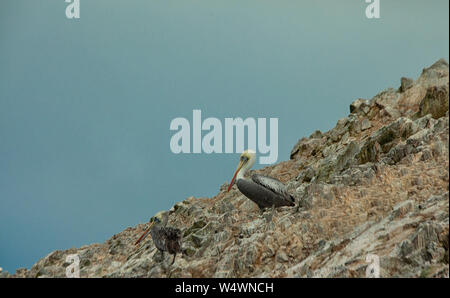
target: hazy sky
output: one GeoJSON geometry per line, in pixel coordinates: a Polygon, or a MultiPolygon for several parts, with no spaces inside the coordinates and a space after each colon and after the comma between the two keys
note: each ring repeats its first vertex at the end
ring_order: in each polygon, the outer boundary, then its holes
{"type": "Polygon", "coordinates": [[[358,97],[370,98],[383,89],[399,86],[401,76],[417,77],[423,69],[442,57],[448,60],[449,0],[418,1],[408,0],[381,0],[381,18],[377,20],[365,18],[365,0],[334,1],[192,0],[165,1],[135,0],[81,0],[81,19],[66,20],[64,0],[1,0],[0,5],[0,266],[13,273],[18,267],[28,267],[52,251],[104,241],[125,228],[146,221],[159,210],[169,209],[173,204],[190,196],[214,196],[224,182],[230,180],[238,160],[237,154],[172,154],[169,145],[172,134],[168,127],[172,119],[183,116],[192,121],[192,109],[201,109],[203,117],[279,118],[279,161],[289,159],[290,150],[299,138],[310,135],[316,128],[325,131],[333,127],[338,119],[348,115],[349,104],[358,97]]]}

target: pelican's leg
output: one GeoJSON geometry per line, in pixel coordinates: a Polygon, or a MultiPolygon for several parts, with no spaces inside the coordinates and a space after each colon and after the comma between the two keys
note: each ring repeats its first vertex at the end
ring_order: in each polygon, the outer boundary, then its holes
{"type": "Polygon", "coordinates": [[[261,210],[261,215],[264,219],[266,223],[264,226],[265,231],[270,230],[272,227],[271,223],[273,222],[273,212],[271,211],[271,207],[266,207],[262,209],[261,210]]]}
{"type": "Polygon", "coordinates": [[[273,216],[274,216],[276,212],[275,205],[272,205],[270,212],[271,212],[271,217],[273,221],[273,216]]]}
{"type": "Polygon", "coordinates": [[[259,211],[259,215],[262,216],[264,214],[265,208],[261,208],[260,206],[259,211]]]}
{"type": "Polygon", "coordinates": [[[158,249],[157,250],[157,251],[153,256],[154,261],[159,263],[164,261],[164,252],[158,249]]]}

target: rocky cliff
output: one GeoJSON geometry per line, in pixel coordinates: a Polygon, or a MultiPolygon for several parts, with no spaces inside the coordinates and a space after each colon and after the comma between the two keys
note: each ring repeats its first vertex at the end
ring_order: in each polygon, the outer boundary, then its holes
{"type": "Polygon", "coordinates": [[[255,204],[243,196],[235,187],[227,194],[224,183],[219,194],[211,198],[188,198],[172,207],[169,218],[169,225],[182,229],[184,254],[177,256],[175,263],[171,266],[172,256],[158,254],[150,237],[138,248],[133,244],[148,224],[140,224],[120,232],[102,244],[94,244],[62,251],[55,251],[40,260],[29,269],[19,269],[13,276],[3,271],[0,275],[15,277],[65,277],[66,255],[77,253],[80,259],[81,277],[364,277],[368,264],[365,258],[370,254],[379,256],[380,277],[448,277],[449,215],[449,118],[448,113],[449,75],[447,61],[440,60],[425,70],[416,81],[402,77],[400,88],[384,90],[369,100],[357,99],[350,106],[350,116],[338,120],[334,128],[324,133],[317,131],[310,136],[300,139],[292,150],[290,160],[256,171],[278,178],[287,184],[290,191],[297,199],[297,207],[286,207],[260,212],[255,204]]]}

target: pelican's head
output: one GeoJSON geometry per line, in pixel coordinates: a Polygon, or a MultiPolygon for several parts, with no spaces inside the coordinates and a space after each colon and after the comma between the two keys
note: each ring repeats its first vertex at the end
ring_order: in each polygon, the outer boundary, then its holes
{"type": "Polygon", "coordinates": [[[230,190],[236,179],[236,177],[240,178],[243,177],[247,170],[249,170],[253,165],[256,159],[256,152],[252,150],[249,149],[242,152],[238,166],[232,179],[227,190],[227,192],[230,190]]]}
{"type": "Polygon", "coordinates": [[[150,219],[150,228],[154,226],[152,225],[158,225],[162,224],[164,225],[166,224],[168,219],[168,215],[169,215],[167,211],[160,211],[150,219]]]}
{"type": "Polygon", "coordinates": [[[135,243],[135,245],[139,244],[148,234],[148,232],[152,229],[154,225],[160,226],[164,226],[166,225],[168,220],[169,212],[165,211],[160,211],[150,219],[149,223],[150,223],[149,227],[146,230],[141,236],[135,243]]]}

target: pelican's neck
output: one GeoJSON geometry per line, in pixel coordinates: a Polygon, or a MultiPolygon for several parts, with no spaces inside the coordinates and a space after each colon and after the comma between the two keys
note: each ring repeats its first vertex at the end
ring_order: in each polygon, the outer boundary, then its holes
{"type": "Polygon", "coordinates": [[[169,217],[169,213],[167,212],[165,213],[164,213],[162,222],[161,223],[164,228],[166,225],[167,225],[169,217]]]}
{"type": "Polygon", "coordinates": [[[154,222],[154,227],[160,227],[158,228],[165,227],[167,225],[169,216],[168,212],[164,212],[159,219],[161,220],[159,222],[154,222]]]}
{"type": "Polygon", "coordinates": [[[252,166],[250,165],[249,167],[249,163],[248,163],[244,165],[239,171],[236,176],[236,181],[240,179],[244,179],[244,176],[250,168],[252,166]]]}

